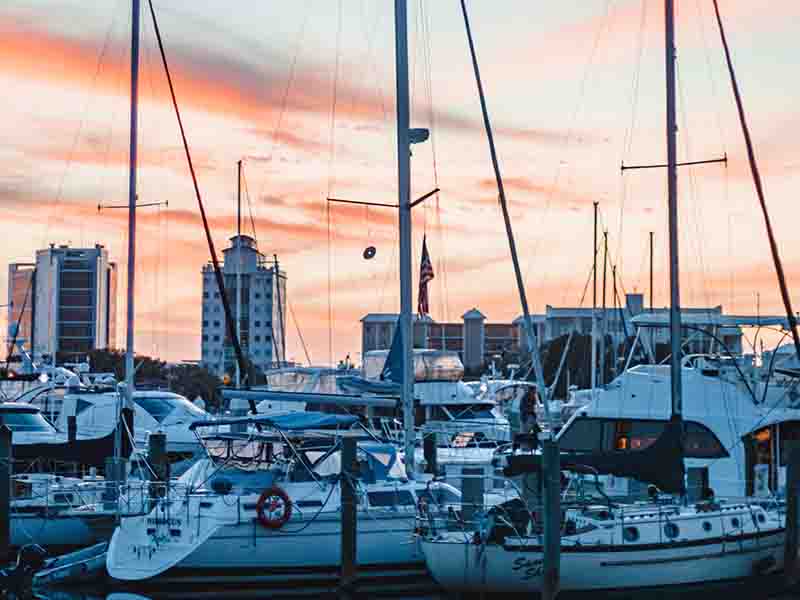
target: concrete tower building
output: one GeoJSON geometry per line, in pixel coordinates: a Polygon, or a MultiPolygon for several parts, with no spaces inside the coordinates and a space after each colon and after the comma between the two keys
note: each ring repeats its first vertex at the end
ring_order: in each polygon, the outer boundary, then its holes
{"type": "MultiPolygon", "coordinates": [[[[249,357],[250,362],[263,371],[285,362],[285,326],[287,305],[286,288],[286,273],[276,269],[274,262],[268,262],[265,256],[258,251],[255,240],[251,236],[241,235],[230,238],[231,245],[223,251],[224,261],[222,266],[229,303],[235,320],[237,311],[237,264],[241,280],[241,300],[239,330],[239,337],[243,352],[249,357]]],[[[201,363],[211,372],[221,377],[227,374],[233,379],[236,371],[236,359],[232,344],[227,333],[223,305],[212,264],[207,264],[202,271],[203,281],[201,363]]]]}

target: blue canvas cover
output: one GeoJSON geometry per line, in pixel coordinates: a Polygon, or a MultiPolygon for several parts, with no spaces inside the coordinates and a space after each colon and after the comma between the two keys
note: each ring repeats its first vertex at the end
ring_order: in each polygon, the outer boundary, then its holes
{"type": "Polygon", "coordinates": [[[351,415],[341,415],[307,411],[303,412],[294,412],[281,415],[256,415],[213,420],[196,421],[190,425],[190,429],[220,425],[249,424],[256,424],[287,431],[294,431],[312,429],[341,428],[348,427],[357,422],[359,417],[351,415]]]}

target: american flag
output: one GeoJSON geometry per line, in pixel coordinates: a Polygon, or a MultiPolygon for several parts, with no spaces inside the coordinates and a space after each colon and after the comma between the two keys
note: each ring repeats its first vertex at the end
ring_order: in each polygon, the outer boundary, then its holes
{"type": "Polygon", "coordinates": [[[419,316],[429,314],[428,290],[427,286],[428,282],[435,278],[433,268],[428,251],[426,242],[426,238],[424,235],[423,240],[419,280],[418,301],[418,307],[417,311],[419,316]]]}

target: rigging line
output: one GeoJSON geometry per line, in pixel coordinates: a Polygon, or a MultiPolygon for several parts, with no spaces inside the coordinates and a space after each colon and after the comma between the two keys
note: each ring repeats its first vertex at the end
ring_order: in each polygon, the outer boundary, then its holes
{"type": "MultiPolygon", "coordinates": [[[[701,286],[706,306],[711,307],[711,296],[707,282],[707,270],[703,251],[702,240],[705,239],[703,227],[702,203],[698,202],[698,185],[694,167],[690,166],[688,170],[688,177],[692,206],[695,216],[693,225],[696,233],[695,245],[701,273],[701,286]]],[[[685,158],[691,160],[690,131],[688,123],[688,105],[682,83],[680,64],[676,64],[676,77],[680,103],[680,114],[684,136],[683,135],[685,158]]]]}
{"type": "MultiPolygon", "coordinates": [[[[164,211],[165,233],[165,237],[164,241],[165,245],[164,262],[165,287],[164,294],[165,298],[164,309],[164,348],[165,358],[168,360],[170,356],[169,349],[170,331],[169,333],[170,323],[169,313],[170,301],[169,287],[170,279],[169,254],[170,256],[169,211],[168,209],[164,211]]],[[[168,377],[168,389],[172,392],[172,378],[168,377]]]]}
{"type": "MultiPolygon", "coordinates": [[[[78,127],[74,135],[66,163],[60,177],[52,213],[48,211],[48,215],[45,225],[44,238],[41,245],[44,246],[47,241],[48,234],[52,218],[62,212],[59,208],[63,198],[63,192],[67,174],[72,166],[80,137],[86,122],[89,111],[89,107],[110,42],[117,18],[117,4],[112,12],[112,18],[99,54],[91,85],[89,87],[78,127]]],[[[66,219],[62,215],[61,220],[66,223],[66,219]]]]}
{"type": "Polygon", "coordinates": [[[328,354],[329,364],[333,367],[333,332],[332,334],[333,320],[332,291],[332,243],[331,210],[329,202],[325,202],[325,206],[327,221],[327,265],[328,269],[327,278],[327,292],[328,326],[328,354]]]}
{"type": "Polygon", "coordinates": [[[328,168],[327,197],[332,197],[332,188],[335,182],[334,168],[336,144],[335,140],[336,126],[336,114],[338,95],[338,85],[341,56],[342,11],[342,1],[338,0],[337,5],[337,24],[335,65],[332,83],[332,103],[330,115],[329,132],[329,157],[328,168]]]}
{"type": "MultiPolygon", "coordinates": [[[[219,290],[224,310],[227,329],[234,349],[241,373],[247,374],[246,382],[250,383],[250,371],[238,339],[228,296],[210,230],[195,171],[172,80],[152,0],[148,0],[155,35],[157,40],[166,78],[169,85],[170,93],[174,110],[178,124],[187,161],[193,183],[195,193],[202,219],[206,238],[214,269],[217,286],[219,290]]],[[[253,414],[257,413],[255,401],[249,400],[250,409],[253,414]]]]}
{"type": "Polygon", "coordinates": [[[302,333],[300,329],[299,322],[296,317],[293,305],[287,300],[287,305],[289,309],[290,314],[293,321],[306,358],[307,364],[311,367],[312,361],[308,349],[303,337],[302,333]]]}
{"type": "MultiPolygon", "coordinates": [[[[18,334],[23,315],[24,315],[32,285],[35,277],[36,270],[34,269],[31,273],[26,290],[21,310],[17,319],[11,343],[8,348],[5,368],[8,369],[13,349],[17,342],[18,334]]],[[[11,311],[13,314],[13,297],[12,299],[11,311]]],[[[31,357],[33,357],[33,348],[31,348],[31,357]]]]}
{"type": "MultiPolygon", "coordinates": [[[[644,34],[647,22],[647,1],[641,0],[641,15],[637,42],[636,61],[636,66],[631,86],[631,118],[623,146],[623,158],[629,156],[632,150],[633,141],[638,119],[639,93],[642,61],[644,50],[644,34]]],[[[622,190],[619,207],[618,244],[618,249],[621,256],[624,237],[624,211],[628,196],[628,179],[622,176],[622,190]]]]}
{"type": "Polygon", "coordinates": [[[257,248],[258,242],[256,227],[251,199],[249,195],[249,190],[247,182],[246,173],[244,169],[242,169],[242,181],[245,193],[245,197],[247,201],[249,217],[253,234],[253,238],[257,248]]]}
{"type": "Polygon", "coordinates": [[[761,207],[768,235],[772,257],[779,283],[782,298],[787,315],[788,323],[791,330],[795,348],[798,357],[800,360],[800,336],[797,330],[797,320],[792,308],[791,301],[786,280],[775,237],[772,228],[759,171],[738,85],[720,14],[717,0],[713,0],[721,40],[723,45],[731,83],[735,98],[741,127],[747,149],[749,163],[754,183],[761,207]]]}
{"type": "MultiPolygon", "coordinates": [[[[596,32],[590,54],[579,85],[578,98],[570,119],[570,124],[560,149],[560,155],[565,154],[570,147],[579,113],[583,102],[590,73],[605,30],[607,29],[611,0],[605,0],[605,14],[601,25],[596,32]]],[[[559,160],[545,204],[545,216],[549,211],[559,182],[561,178],[562,161],[559,160]]],[[[541,238],[537,238],[533,244],[533,248],[531,252],[532,258],[528,263],[525,272],[524,280],[527,281],[541,243],[541,238]]]]}
{"type": "Polygon", "coordinates": [[[702,5],[699,0],[696,0],[695,4],[697,15],[698,28],[702,42],[712,96],[715,109],[715,115],[720,137],[720,141],[724,153],[727,157],[727,150],[721,112],[719,108],[720,105],[716,79],[714,73],[711,63],[710,52],[704,21],[705,15],[702,5]]]}

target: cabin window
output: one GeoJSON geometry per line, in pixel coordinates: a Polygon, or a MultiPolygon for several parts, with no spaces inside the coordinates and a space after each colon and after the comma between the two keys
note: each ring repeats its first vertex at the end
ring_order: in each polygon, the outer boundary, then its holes
{"type": "Polygon", "coordinates": [[[375,507],[408,506],[415,506],[413,495],[407,490],[393,490],[391,491],[368,492],[367,494],[370,506],[375,507]]]}
{"type": "MultiPolygon", "coordinates": [[[[654,443],[665,427],[667,421],[628,419],[577,418],[564,430],[559,438],[559,447],[565,451],[582,452],[643,450],[654,443]]],[[[728,453],[714,433],[702,424],[691,421],[685,421],[685,457],[704,459],[729,457],[728,453]]]]}
{"type": "Polygon", "coordinates": [[[577,452],[586,452],[599,451],[603,450],[603,420],[599,419],[578,418],[567,428],[563,432],[559,438],[559,445],[562,450],[577,452]]]}
{"type": "Polygon", "coordinates": [[[153,417],[157,422],[161,423],[175,408],[173,404],[162,398],[156,398],[138,397],[135,401],[142,409],[153,417]]]}
{"type": "Polygon", "coordinates": [[[656,421],[640,421],[618,420],[615,425],[614,450],[642,450],[648,447],[654,443],[664,429],[664,423],[656,421]]]}
{"type": "Polygon", "coordinates": [[[73,494],[65,493],[55,493],[53,499],[54,503],[59,504],[68,504],[72,503],[74,498],[73,494]]]}
{"type": "Polygon", "coordinates": [[[429,490],[427,489],[418,490],[416,495],[420,498],[424,498],[429,504],[434,504],[439,506],[456,505],[461,503],[461,497],[454,491],[445,487],[434,487],[429,490]]]}
{"type": "Polygon", "coordinates": [[[715,435],[707,427],[695,422],[689,421],[685,423],[685,455],[690,458],[721,458],[728,457],[729,454],[715,435]]]}
{"type": "Polygon", "coordinates": [[[56,430],[46,420],[41,413],[32,411],[4,411],[0,416],[0,422],[6,425],[14,432],[53,432],[56,430]]]}
{"type": "Polygon", "coordinates": [[[800,440],[800,421],[780,422],[779,438],[780,442],[780,465],[784,466],[788,465],[789,457],[789,448],[792,444],[797,445],[800,440]]]}

